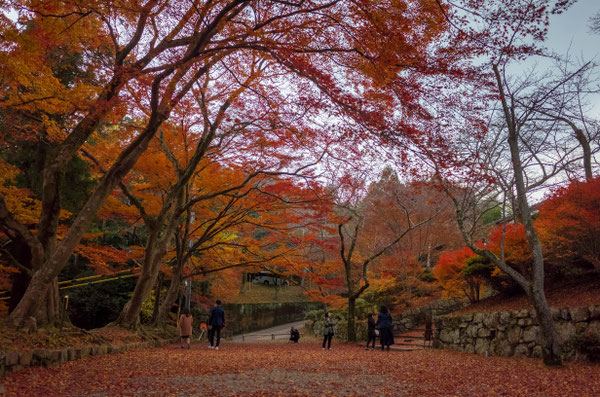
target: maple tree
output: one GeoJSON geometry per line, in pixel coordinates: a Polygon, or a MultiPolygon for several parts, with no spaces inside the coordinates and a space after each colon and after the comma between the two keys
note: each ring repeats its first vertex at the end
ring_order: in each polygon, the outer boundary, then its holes
{"type": "MultiPolygon", "coordinates": [[[[414,77],[400,72],[408,67],[412,73],[429,73],[426,47],[439,36],[445,25],[432,0],[410,8],[404,2],[392,3],[383,9],[356,2],[327,1],[285,2],[274,0],[255,2],[243,1],[182,4],[150,0],[142,4],[133,1],[125,6],[111,2],[83,5],[76,2],[11,2],[4,5],[18,10],[17,21],[2,18],[4,79],[2,109],[41,114],[41,130],[54,141],[54,149],[44,164],[39,236],[16,225],[12,216],[3,216],[3,221],[28,245],[35,263],[33,276],[25,294],[11,315],[13,323],[21,324],[31,316],[48,320],[55,316],[51,307],[44,317],[35,308],[69,258],[99,209],[112,191],[135,164],[165,120],[185,101],[197,80],[211,81],[209,72],[252,75],[252,59],[258,53],[269,58],[271,68],[286,77],[272,78],[273,86],[286,79],[294,80],[303,89],[298,103],[317,104],[324,99],[331,107],[331,113],[354,121],[354,126],[381,128],[389,102],[402,101],[408,112],[419,99],[414,77]],[[65,234],[59,241],[57,235],[61,178],[69,160],[97,133],[110,134],[123,143],[122,148],[83,206],[73,217],[65,234]],[[56,48],[80,56],[85,76],[61,82],[52,67],[52,53],[56,48]],[[359,94],[337,77],[346,71],[353,87],[361,87],[359,94]],[[390,36],[398,40],[399,46],[382,45],[390,36]],[[54,121],[55,114],[66,115],[62,124],[54,121]],[[393,95],[383,94],[385,86],[393,86],[393,95]]],[[[258,89],[258,95],[271,95],[258,89]]],[[[24,134],[35,136],[24,127],[24,134]]],[[[243,77],[233,83],[244,82],[243,77]]]]}
{"type": "MultiPolygon", "coordinates": [[[[466,223],[466,213],[460,196],[467,191],[454,191],[443,181],[446,191],[455,203],[457,220],[467,246],[479,255],[487,259],[517,282],[532,300],[541,329],[542,346],[544,362],[549,365],[561,364],[560,351],[556,331],[544,293],[544,260],[541,243],[534,226],[528,194],[535,183],[531,183],[526,172],[532,168],[524,154],[523,146],[530,150],[525,139],[531,113],[528,109],[518,111],[518,89],[514,90],[507,76],[507,67],[512,61],[524,59],[533,54],[541,54],[536,44],[545,40],[550,15],[561,13],[572,4],[568,1],[539,0],[505,3],[500,1],[478,2],[467,1],[459,2],[462,11],[445,13],[465,41],[463,50],[484,59],[481,67],[487,79],[486,87],[497,98],[500,105],[500,117],[502,128],[506,133],[498,142],[505,142],[508,153],[505,163],[509,164],[510,177],[507,181],[508,188],[504,190],[505,196],[513,203],[512,210],[517,221],[522,224],[532,257],[532,265],[530,277],[507,264],[502,251],[500,257],[488,249],[477,247],[473,238],[474,228],[466,223]]],[[[488,191],[493,178],[487,168],[493,162],[485,163],[479,153],[474,160],[464,163],[472,166],[468,172],[474,184],[479,181],[483,191],[488,191]],[[477,175],[483,169],[483,175],[477,175]]],[[[543,163],[535,153],[531,152],[533,163],[542,169],[543,176],[547,177],[543,163]]],[[[443,174],[438,160],[436,167],[439,176],[443,174]]],[[[478,212],[476,206],[471,206],[470,212],[478,212]]]]}
{"type": "Polygon", "coordinates": [[[600,218],[600,177],[595,177],[584,182],[573,181],[566,187],[558,189],[547,199],[543,202],[539,209],[539,217],[535,222],[546,253],[561,260],[573,260],[579,256],[593,266],[596,271],[600,270],[600,226],[599,222],[600,218]]]}
{"type": "Polygon", "coordinates": [[[357,195],[360,189],[352,189],[352,193],[343,194],[338,197],[347,197],[346,201],[338,201],[334,210],[338,219],[337,226],[339,241],[339,254],[343,267],[347,300],[348,341],[356,340],[355,317],[356,300],[370,287],[369,271],[373,263],[384,254],[389,253],[412,231],[431,221],[437,214],[434,207],[428,217],[418,218],[414,216],[412,203],[417,200],[409,193],[401,191],[399,181],[396,174],[390,169],[386,169],[378,182],[371,184],[364,197],[357,195]]]}

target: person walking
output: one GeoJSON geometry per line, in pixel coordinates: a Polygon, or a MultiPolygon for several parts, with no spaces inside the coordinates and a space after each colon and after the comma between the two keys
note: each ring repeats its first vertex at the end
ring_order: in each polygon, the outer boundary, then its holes
{"type": "Polygon", "coordinates": [[[190,347],[190,339],[192,335],[192,329],[193,317],[190,312],[189,308],[185,308],[179,319],[178,323],[178,327],[180,335],[181,341],[181,349],[185,348],[184,347],[184,340],[189,350],[190,347]]]}
{"type": "Polygon", "coordinates": [[[393,329],[393,320],[386,306],[382,305],[379,313],[377,318],[376,325],[379,329],[380,339],[381,345],[381,349],[384,350],[384,348],[389,351],[390,349],[390,345],[394,344],[393,329]]]}
{"type": "Polygon", "coordinates": [[[211,327],[208,333],[209,341],[209,349],[213,349],[218,350],[219,348],[221,336],[221,331],[225,324],[225,316],[223,308],[221,306],[221,301],[217,300],[215,306],[211,310],[209,315],[208,324],[211,327]],[[216,345],[214,342],[215,332],[216,334],[216,345]]]}
{"type": "Polygon", "coordinates": [[[329,312],[326,312],[324,321],[323,330],[324,339],[323,340],[323,350],[325,350],[326,342],[327,344],[327,349],[331,351],[331,341],[334,334],[334,322],[329,312]]]}
{"type": "Polygon", "coordinates": [[[373,319],[374,313],[369,313],[367,319],[367,343],[365,349],[366,351],[367,349],[368,351],[370,342],[372,341],[372,350],[374,350],[377,337],[377,332],[374,317],[373,319]]]}

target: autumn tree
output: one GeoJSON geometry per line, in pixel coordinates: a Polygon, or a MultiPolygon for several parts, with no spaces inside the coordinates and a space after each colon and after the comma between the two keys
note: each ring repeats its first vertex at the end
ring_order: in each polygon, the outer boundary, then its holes
{"type": "Polygon", "coordinates": [[[409,233],[430,221],[436,214],[431,214],[426,218],[414,218],[414,196],[400,190],[400,184],[395,173],[390,169],[385,169],[379,182],[372,184],[364,197],[356,196],[357,189],[352,195],[347,195],[353,201],[338,202],[336,212],[339,219],[337,227],[339,239],[339,255],[343,265],[347,298],[348,322],[348,340],[356,340],[355,317],[355,311],[356,301],[370,286],[368,273],[373,263],[384,254],[400,243],[409,233]]]}
{"type": "MultiPolygon", "coordinates": [[[[92,4],[46,1],[32,3],[16,1],[3,4],[18,10],[17,21],[2,18],[3,98],[0,106],[8,111],[42,113],[43,128],[50,133],[56,144],[44,167],[41,211],[37,231],[33,233],[19,224],[2,199],[2,224],[25,242],[31,251],[34,272],[26,292],[10,317],[14,324],[21,325],[27,319],[52,320],[56,313],[51,309],[44,313],[38,311],[49,299],[45,295],[107,198],[140,157],[163,123],[189,94],[197,81],[209,79],[208,74],[215,67],[225,74],[226,69],[251,75],[252,59],[258,53],[268,58],[279,75],[271,80],[272,84],[302,87],[297,103],[315,104],[315,98],[322,98],[330,105],[314,112],[334,114],[344,119],[348,127],[381,128],[393,107],[389,103],[400,101],[408,113],[420,96],[415,76],[449,70],[442,65],[434,70],[429,68],[431,54],[422,50],[439,36],[446,26],[431,0],[408,7],[404,0],[379,9],[360,2],[325,1],[283,2],[278,0],[217,2],[184,4],[152,0],[124,4],[104,1],[92,4]],[[92,142],[95,133],[107,133],[121,139],[122,148],[81,209],[74,215],[62,239],[57,239],[61,178],[68,163],[86,143],[92,142]],[[81,55],[90,78],[64,84],[55,78],[48,56],[50,50],[62,47],[81,55]],[[67,114],[68,123],[57,124],[51,115],[67,114]],[[391,36],[397,45],[385,45],[391,36]]],[[[258,88],[257,95],[270,95],[258,88]]],[[[234,81],[243,84],[244,77],[234,81]]]]}
{"type": "Polygon", "coordinates": [[[585,182],[573,181],[568,186],[558,189],[546,200],[542,204],[539,209],[539,217],[535,222],[536,227],[539,231],[545,251],[548,256],[552,256],[557,260],[572,261],[580,258],[592,265],[595,271],[600,271],[600,226],[599,222],[600,218],[599,210],[600,206],[600,178],[596,177],[585,182]]]}
{"type": "Polygon", "coordinates": [[[539,0],[507,3],[496,1],[477,3],[467,1],[460,2],[461,12],[445,12],[456,29],[460,31],[468,44],[466,50],[486,59],[483,63],[484,73],[489,76],[488,87],[494,86],[493,91],[498,99],[503,127],[507,132],[505,140],[508,150],[513,183],[515,204],[513,208],[517,220],[523,224],[533,260],[531,278],[508,265],[502,255],[498,256],[489,250],[477,247],[465,219],[465,213],[460,201],[460,195],[446,184],[446,190],[455,203],[458,223],[466,243],[474,252],[490,260],[493,264],[512,277],[525,291],[533,303],[541,329],[542,346],[544,362],[549,365],[557,365],[561,363],[560,348],[551,314],[544,294],[544,261],[541,243],[533,223],[531,207],[529,203],[525,164],[523,158],[524,144],[522,138],[527,118],[528,112],[520,113],[516,112],[517,103],[507,76],[507,68],[511,61],[523,59],[532,54],[541,53],[534,43],[544,41],[547,32],[546,28],[550,15],[563,12],[569,6],[570,2],[539,0]]]}

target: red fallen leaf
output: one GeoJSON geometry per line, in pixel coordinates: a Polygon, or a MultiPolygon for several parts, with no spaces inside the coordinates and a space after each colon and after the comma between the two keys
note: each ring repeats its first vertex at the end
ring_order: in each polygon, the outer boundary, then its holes
{"type": "Polygon", "coordinates": [[[443,350],[426,350],[407,352],[364,351],[360,346],[335,343],[333,351],[322,351],[319,343],[312,341],[298,344],[271,342],[260,344],[232,344],[225,342],[219,351],[209,350],[203,345],[195,345],[189,350],[182,350],[173,345],[160,348],[136,350],[117,355],[95,356],[71,362],[56,368],[31,368],[9,374],[3,379],[7,396],[38,396],[47,395],[76,396],[95,394],[104,395],[129,395],[290,396],[330,395],[341,396],[401,395],[406,396],[562,396],[592,396],[600,394],[600,365],[567,362],[562,368],[547,368],[537,359],[489,357],[443,350]]]}

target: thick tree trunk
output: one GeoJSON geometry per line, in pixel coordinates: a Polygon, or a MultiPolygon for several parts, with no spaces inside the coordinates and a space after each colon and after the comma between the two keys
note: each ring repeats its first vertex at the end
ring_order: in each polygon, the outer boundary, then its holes
{"type": "Polygon", "coordinates": [[[155,231],[152,232],[147,244],[144,264],[140,275],[138,279],[132,296],[130,300],[124,307],[121,313],[115,323],[123,327],[130,328],[136,328],[139,324],[139,316],[143,303],[148,297],[156,282],[160,268],[161,261],[166,254],[170,242],[175,232],[178,222],[178,213],[181,207],[182,197],[180,193],[177,198],[172,211],[168,217],[166,228],[159,237],[160,229],[164,226],[162,221],[157,222],[155,226],[155,231]]]}
{"type": "Polygon", "coordinates": [[[118,183],[129,171],[137,161],[146,148],[158,128],[168,113],[164,113],[159,116],[153,115],[145,129],[119,156],[113,165],[104,176],[77,216],[66,234],[56,249],[52,251],[39,269],[35,271],[30,284],[20,302],[10,315],[9,319],[14,325],[21,326],[26,318],[34,315],[40,305],[45,305],[44,294],[51,283],[58,275],[65,265],[90,224],[94,219],[97,212],[118,183]]]}
{"type": "Polygon", "coordinates": [[[144,266],[136,284],[133,294],[129,301],[127,302],[115,323],[123,327],[135,329],[139,326],[140,322],[139,316],[143,304],[151,292],[152,288],[155,284],[158,272],[154,272],[149,266],[144,266]]]}
{"type": "Polygon", "coordinates": [[[182,278],[182,266],[178,266],[174,271],[170,286],[164,299],[159,309],[158,317],[155,325],[163,326],[167,323],[171,309],[177,300],[179,294],[182,278]]]}
{"type": "Polygon", "coordinates": [[[357,340],[356,339],[355,316],[355,310],[356,298],[351,296],[348,300],[348,309],[347,313],[348,317],[347,322],[347,331],[348,341],[352,342],[357,340]]]}
{"type": "Polygon", "coordinates": [[[536,316],[538,320],[542,334],[541,337],[541,344],[544,364],[553,366],[561,364],[561,351],[557,336],[554,322],[543,291],[533,289],[531,298],[536,312],[536,316]]]}
{"type": "Polygon", "coordinates": [[[164,273],[159,272],[159,274],[157,282],[155,289],[154,302],[153,309],[153,313],[151,319],[151,323],[155,324],[158,316],[160,304],[160,299],[162,287],[164,280],[164,273]]]}

